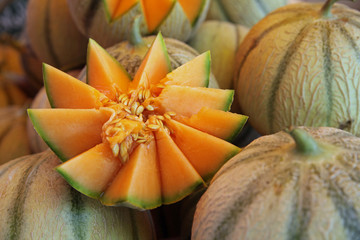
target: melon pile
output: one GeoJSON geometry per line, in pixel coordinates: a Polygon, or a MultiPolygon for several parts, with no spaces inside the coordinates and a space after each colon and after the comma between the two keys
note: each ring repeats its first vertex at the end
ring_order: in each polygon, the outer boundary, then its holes
{"type": "Polygon", "coordinates": [[[0,213],[4,220],[0,224],[0,239],[31,238],[78,239],[277,239],[358,239],[360,235],[359,160],[360,140],[359,104],[360,14],[355,8],[356,3],[344,5],[336,0],[314,1],[310,0],[90,0],[30,0],[23,10],[24,0],[12,0],[0,5],[0,29],[8,34],[0,36],[0,213]],[[8,24],[17,14],[22,22],[22,35],[8,24]]]}

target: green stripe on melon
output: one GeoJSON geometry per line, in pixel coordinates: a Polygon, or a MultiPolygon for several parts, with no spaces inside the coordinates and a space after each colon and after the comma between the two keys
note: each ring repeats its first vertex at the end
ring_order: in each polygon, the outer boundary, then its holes
{"type": "Polygon", "coordinates": [[[35,239],[149,239],[156,239],[149,214],[145,212],[135,211],[128,208],[115,208],[105,207],[92,199],[82,195],[73,189],[54,171],[54,167],[60,163],[59,159],[50,150],[36,155],[31,155],[16,159],[5,164],[0,167],[0,186],[3,194],[0,199],[2,220],[0,224],[0,239],[26,239],[30,236],[35,239]]]}

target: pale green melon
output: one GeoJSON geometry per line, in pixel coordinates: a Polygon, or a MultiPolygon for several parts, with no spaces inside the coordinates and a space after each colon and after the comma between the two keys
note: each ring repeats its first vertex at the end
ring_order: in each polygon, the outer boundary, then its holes
{"type": "Polygon", "coordinates": [[[358,239],[360,235],[360,161],[360,139],[349,133],[335,128],[322,127],[320,128],[298,128],[288,133],[282,132],[262,137],[254,141],[226,163],[214,177],[209,187],[203,195],[197,205],[192,228],[192,240],[230,239],[255,240],[283,240],[288,239],[335,240],[358,239]]]}

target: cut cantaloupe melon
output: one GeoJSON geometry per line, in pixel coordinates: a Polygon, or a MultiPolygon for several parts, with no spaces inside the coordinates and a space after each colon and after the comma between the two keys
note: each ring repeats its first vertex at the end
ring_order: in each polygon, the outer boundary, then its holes
{"type": "Polygon", "coordinates": [[[178,85],[196,87],[208,87],[209,83],[210,70],[211,60],[210,53],[211,52],[207,51],[196,57],[190,62],[184,64],[171,72],[167,74],[165,78],[161,80],[160,84],[161,83],[165,85],[178,85]]]}
{"type": "MultiPolygon", "coordinates": [[[[134,77],[133,81],[130,86],[131,89],[144,88],[149,88],[153,85],[155,85],[168,74],[172,70],[171,63],[169,58],[164,40],[162,37],[157,37],[154,41],[152,45],[149,50],[145,56],[134,77]]],[[[157,36],[161,36],[160,32],[157,36]]]]}
{"type": "Polygon", "coordinates": [[[157,157],[155,140],[153,139],[147,144],[142,144],[136,147],[127,164],[122,167],[101,198],[101,202],[106,205],[118,205],[116,204],[124,205],[128,204],[137,206],[139,208],[144,208],[148,207],[152,208],[160,206],[162,204],[161,195],[161,188],[160,175],[157,157]]]}
{"type": "Polygon", "coordinates": [[[102,142],[101,134],[103,125],[108,121],[112,113],[112,112],[106,109],[97,110],[93,109],[29,109],[28,113],[33,123],[34,127],[38,133],[54,152],[58,155],[61,160],[65,161],[89,149],[102,142]]]}
{"type": "Polygon", "coordinates": [[[228,112],[233,98],[233,91],[201,87],[209,78],[209,53],[203,54],[171,73],[171,67],[162,35],[158,34],[142,63],[133,81],[123,78],[122,67],[103,49],[91,40],[89,44],[88,69],[87,73],[90,85],[84,83],[48,66],[44,67],[47,94],[56,107],[61,106],[67,108],[57,109],[29,110],[29,116],[39,134],[61,159],[66,160],[57,169],[73,187],[84,194],[98,199],[107,205],[124,205],[140,209],[151,209],[164,204],[170,204],[182,199],[210,179],[221,165],[241,149],[223,140],[238,132],[244,116],[228,112]],[[73,109],[83,105],[85,109],[73,109]],[[70,98],[63,101],[63,95],[70,98]],[[228,124],[220,124],[226,120],[228,124]]]}
{"type": "Polygon", "coordinates": [[[129,75],[124,68],[120,65],[118,61],[114,58],[93,40],[90,38],[88,47],[87,64],[87,83],[91,86],[99,90],[109,98],[116,101],[116,93],[118,92],[123,93],[127,92],[128,87],[131,81],[131,79],[129,75]]]}
{"type": "Polygon", "coordinates": [[[168,85],[163,89],[161,93],[154,101],[154,105],[158,108],[160,112],[175,112],[183,116],[189,117],[195,114],[205,107],[227,111],[230,109],[234,94],[233,90],[212,89],[208,88],[197,87],[193,87],[174,85],[168,85]]]}
{"type": "Polygon", "coordinates": [[[95,198],[99,198],[115,175],[120,167],[121,163],[112,153],[110,149],[106,143],[102,143],[73,158],[72,161],[66,162],[58,166],[56,169],[74,188],[82,192],[88,196],[95,198]]]}
{"type": "Polygon", "coordinates": [[[105,7],[108,18],[111,21],[115,20],[123,15],[127,12],[139,2],[139,0],[104,0],[105,7]]]}
{"type": "Polygon", "coordinates": [[[220,167],[228,160],[235,155],[240,152],[240,149],[232,144],[226,141],[185,125],[174,120],[167,120],[166,122],[172,133],[171,135],[173,140],[181,151],[205,181],[209,180],[220,167]]]}
{"type": "Polygon", "coordinates": [[[75,78],[47,64],[43,64],[44,85],[46,89],[47,94],[50,104],[54,108],[78,108],[80,109],[97,108],[101,106],[101,101],[105,96],[97,90],[75,78]]]}
{"type": "Polygon", "coordinates": [[[181,122],[191,127],[192,127],[216,137],[223,139],[230,142],[238,135],[247,121],[248,117],[244,115],[232,113],[210,108],[204,107],[198,113],[193,115],[189,118],[185,118],[179,119],[181,122]]]}
{"type": "Polygon", "coordinates": [[[190,193],[199,185],[203,183],[201,177],[178,147],[176,145],[169,135],[163,129],[159,129],[155,134],[158,158],[159,162],[159,167],[161,179],[161,184],[163,203],[166,204],[172,203],[180,200],[186,196],[190,193]],[[173,186],[179,186],[178,188],[174,188],[173,186]]]}
{"type": "Polygon", "coordinates": [[[196,21],[198,17],[200,12],[201,12],[201,8],[203,8],[204,4],[204,0],[200,0],[196,1],[192,0],[178,0],[184,11],[187,17],[192,24],[196,21]]]}
{"type": "Polygon", "coordinates": [[[152,0],[141,0],[142,9],[146,20],[147,26],[149,32],[154,32],[157,28],[164,20],[170,12],[176,2],[175,0],[158,0],[155,2],[152,0]]]}

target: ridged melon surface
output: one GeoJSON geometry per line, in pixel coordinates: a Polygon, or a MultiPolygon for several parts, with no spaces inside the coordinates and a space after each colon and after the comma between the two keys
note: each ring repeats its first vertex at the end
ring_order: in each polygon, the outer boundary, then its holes
{"type": "Polygon", "coordinates": [[[28,239],[30,236],[35,239],[155,239],[154,231],[151,218],[148,212],[143,212],[121,207],[114,208],[106,207],[94,200],[79,193],[69,186],[53,169],[61,162],[50,150],[45,152],[16,159],[5,164],[0,167],[0,214],[2,218],[0,225],[0,239],[28,239]]]}

